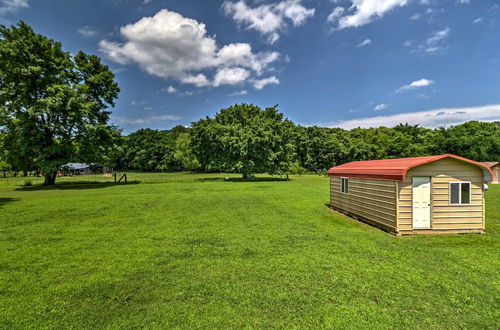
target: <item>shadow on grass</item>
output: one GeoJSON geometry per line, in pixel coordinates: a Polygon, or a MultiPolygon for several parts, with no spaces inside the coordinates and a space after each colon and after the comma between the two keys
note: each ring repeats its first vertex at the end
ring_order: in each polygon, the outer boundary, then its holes
{"type": "Polygon", "coordinates": [[[97,183],[81,181],[82,182],[74,182],[68,183],[64,182],[51,186],[37,185],[20,187],[15,189],[17,191],[29,191],[52,190],[79,190],[98,189],[124,185],[137,184],[142,183],[139,181],[129,181],[126,183],[102,182],[97,182],[97,183]]]}
{"type": "Polygon", "coordinates": [[[258,178],[260,177],[252,178],[248,179],[231,177],[229,178],[220,177],[216,178],[211,177],[209,178],[199,178],[198,180],[202,182],[205,181],[217,181],[238,182],[271,182],[282,181],[286,182],[287,181],[291,181],[291,179],[282,178],[274,177],[264,177],[258,178]]]}
{"type": "Polygon", "coordinates": [[[17,201],[19,201],[19,198],[0,198],[0,207],[1,207],[5,204],[17,201]]]}

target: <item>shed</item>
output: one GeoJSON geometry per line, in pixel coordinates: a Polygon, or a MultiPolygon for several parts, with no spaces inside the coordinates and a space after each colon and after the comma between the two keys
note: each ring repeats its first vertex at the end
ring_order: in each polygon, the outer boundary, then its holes
{"type": "Polygon", "coordinates": [[[110,170],[110,168],[106,166],[98,164],[90,163],[67,163],[61,167],[62,172],[70,173],[74,175],[89,175],[95,173],[108,173],[110,170]]]}
{"type": "Polygon", "coordinates": [[[484,162],[482,163],[489,167],[493,174],[493,177],[491,183],[497,184],[500,183],[500,162],[484,162]]]}
{"type": "Polygon", "coordinates": [[[446,155],[351,162],[329,169],[330,183],[330,203],[331,207],[350,216],[399,235],[411,234],[470,233],[470,232],[481,233],[485,230],[484,182],[491,182],[492,171],[482,163],[450,154],[446,155]]]}

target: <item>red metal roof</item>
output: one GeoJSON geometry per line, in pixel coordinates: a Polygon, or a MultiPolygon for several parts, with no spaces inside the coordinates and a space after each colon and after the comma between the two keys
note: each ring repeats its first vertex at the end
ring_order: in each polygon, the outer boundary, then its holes
{"type": "Polygon", "coordinates": [[[330,168],[328,172],[329,176],[340,176],[371,179],[397,181],[405,181],[405,178],[407,171],[414,167],[439,160],[445,158],[452,158],[476,165],[482,169],[485,176],[485,181],[491,181],[492,173],[488,167],[481,163],[465,158],[450,154],[445,154],[444,155],[417,157],[393,159],[374,160],[362,161],[355,161],[330,168]]]}

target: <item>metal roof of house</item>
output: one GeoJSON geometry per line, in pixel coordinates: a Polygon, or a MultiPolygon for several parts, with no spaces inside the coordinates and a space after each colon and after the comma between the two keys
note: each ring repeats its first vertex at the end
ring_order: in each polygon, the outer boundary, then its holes
{"type": "Polygon", "coordinates": [[[65,167],[69,167],[71,169],[76,170],[85,169],[90,167],[90,165],[85,163],[68,163],[62,166],[65,167]]]}
{"type": "Polygon", "coordinates": [[[452,158],[476,165],[482,169],[485,179],[487,182],[491,181],[492,175],[490,168],[483,164],[469,159],[450,154],[445,154],[443,155],[405,158],[376,160],[360,161],[355,161],[330,168],[328,172],[329,176],[341,176],[380,180],[401,181],[405,181],[407,171],[414,167],[446,158],[452,158]]]}
{"type": "Polygon", "coordinates": [[[500,162],[483,162],[483,164],[484,164],[491,169],[492,168],[495,166],[500,164],[500,162]]]}

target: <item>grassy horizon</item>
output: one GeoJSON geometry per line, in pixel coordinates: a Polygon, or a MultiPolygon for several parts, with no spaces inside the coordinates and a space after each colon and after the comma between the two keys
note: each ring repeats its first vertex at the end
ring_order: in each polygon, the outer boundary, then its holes
{"type": "Polygon", "coordinates": [[[0,179],[0,321],[0,328],[91,328],[175,327],[180,328],[333,328],[498,328],[500,313],[499,241],[500,218],[500,185],[491,185],[486,195],[487,211],[486,234],[395,237],[383,231],[342,215],[328,208],[328,179],[317,175],[292,176],[289,182],[263,180],[251,182],[223,181],[229,174],[151,174],[131,173],[128,179],[141,184],[118,185],[90,182],[85,184],[63,179],[53,188],[21,186],[26,178],[17,178],[8,185],[0,179]]]}

